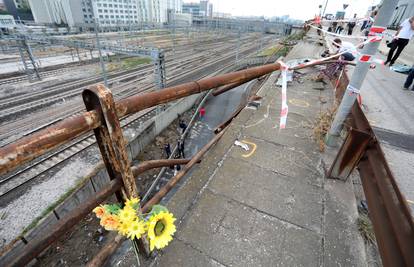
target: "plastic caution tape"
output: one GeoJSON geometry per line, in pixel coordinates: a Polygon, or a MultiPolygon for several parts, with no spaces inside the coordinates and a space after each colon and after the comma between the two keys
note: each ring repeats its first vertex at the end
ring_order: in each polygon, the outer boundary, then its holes
{"type": "Polygon", "coordinates": [[[282,105],[280,115],[280,120],[279,129],[285,129],[286,127],[288,113],[287,96],[287,73],[289,68],[284,62],[280,61],[277,62],[281,65],[282,85],[282,105]]]}

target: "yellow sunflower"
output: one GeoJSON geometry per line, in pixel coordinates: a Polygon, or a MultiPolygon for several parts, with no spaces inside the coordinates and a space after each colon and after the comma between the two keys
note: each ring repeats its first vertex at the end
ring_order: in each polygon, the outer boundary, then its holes
{"type": "Polygon", "coordinates": [[[126,236],[128,235],[129,227],[130,227],[128,223],[121,223],[118,227],[118,231],[121,235],[126,236]]]}
{"type": "Polygon", "coordinates": [[[136,211],[130,207],[129,206],[125,206],[124,208],[119,211],[118,216],[118,217],[122,223],[127,223],[136,219],[136,211]]]}
{"type": "Polygon", "coordinates": [[[144,234],[146,230],[146,226],[144,222],[140,220],[133,220],[135,221],[131,221],[128,225],[128,228],[127,237],[131,239],[132,240],[136,238],[138,239],[144,234]]]}
{"type": "Polygon", "coordinates": [[[168,245],[168,244],[172,239],[172,235],[176,232],[176,228],[174,224],[175,219],[172,214],[167,211],[161,211],[161,212],[151,217],[148,222],[148,237],[150,240],[150,250],[153,252],[154,248],[161,249],[168,245]]]}
{"type": "Polygon", "coordinates": [[[127,199],[126,203],[125,201],[125,206],[128,207],[135,209],[136,209],[140,206],[138,204],[140,203],[140,199],[138,198],[130,198],[132,199],[127,199]]]}

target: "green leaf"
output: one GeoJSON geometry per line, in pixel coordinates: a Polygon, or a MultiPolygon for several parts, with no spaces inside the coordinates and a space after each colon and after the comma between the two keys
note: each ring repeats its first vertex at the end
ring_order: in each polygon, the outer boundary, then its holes
{"type": "Polygon", "coordinates": [[[117,215],[119,213],[120,209],[121,209],[119,204],[109,204],[104,206],[106,211],[111,214],[113,214],[117,215]]]}
{"type": "Polygon", "coordinates": [[[168,210],[165,206],[159,205],[158,204],[153,206],[152,207],[152,208],[150,212],[151,216],[154,215],[158,214],[163,211],[166,212],[168,212],[168,210]]]}

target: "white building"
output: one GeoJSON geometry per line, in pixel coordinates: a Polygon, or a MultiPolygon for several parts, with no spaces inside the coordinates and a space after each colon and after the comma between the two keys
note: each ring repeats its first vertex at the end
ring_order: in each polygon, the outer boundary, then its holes
{"type": "Polygon", "coordinates": [[[28,8],[29,6],[28,0],[14,0],[14,1],[16,8],[28,8]]]}
{"type": "Polygon", "coordinates": [[[55,24],[67,24],[72,27],[81,26],[92,26],[95,20],[102,26],[118,26],[136,24],[144,22],[153,23],[163,23],[167,22],[167,11],[169,8],[177,11],[181,11],[181,6],[182,0],[29,0],[32,11],[35,21],[39,23],[55,24]]]}
{"type": "Polygon", "coordinates": [[[412,0],[399,0],[397,7],[395,11],[392,19],[390,23],[390,26],[397,28],[404,20],[413,16],[414,16],[414,1],[412,0]]]}
{"type": "Polygon", "coordinates": [[[16,24],[13,16],[11,15],[0,15],[0,29],[12,29],[16,27],[16,24]]]}

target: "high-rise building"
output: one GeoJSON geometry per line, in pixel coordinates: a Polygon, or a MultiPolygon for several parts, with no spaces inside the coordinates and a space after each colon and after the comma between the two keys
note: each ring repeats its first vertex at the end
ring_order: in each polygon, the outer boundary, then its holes
{"type": "Polygon", "coordinates": [[[29,9],[29,5],[28,0],[14,0],[14,1],[16,8],[21,9],[29,9]]]}
{"type": "Polygon", "coordinates": [[[205,17],[212,17],[213,15],[213,7],[212,3],[209,3],[209,0],[202,0],[198,3],[184,3],[182,6],[182,13],[185,13],[190,14],[195,17],[200,17],[198,16],[205,17]]]}
{"type": "Polygon", "coordinates": [[[137,24],[144,22],[155,23],[162,23],[167,22],[167,11],[169,8],[176,11],[181,10],[181,0],[29,0],[33,13],[36,22],[40,23],[55,24],[66,24],[71,27],[88,26],[92,26],[95,20],[100,26],[117,26],[137,24]]]}
{"type": "Polygon", "coordinates": [[[391,27],[397,28],[404,20],[413,16],[414,16],[414,1],[412,0],[399,0],[397,7],[394,12],[394,14],[390,24],[391,27]]]}

